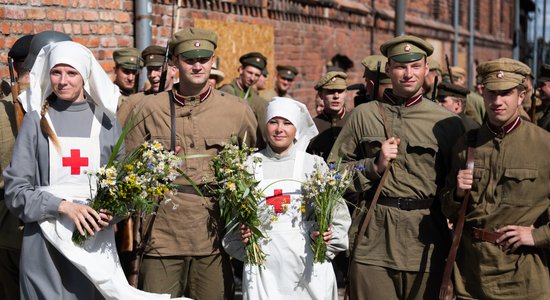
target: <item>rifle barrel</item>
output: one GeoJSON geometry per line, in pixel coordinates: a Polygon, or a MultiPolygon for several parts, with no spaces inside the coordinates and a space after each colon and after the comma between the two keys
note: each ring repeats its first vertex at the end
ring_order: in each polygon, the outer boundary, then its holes
{"type": "Polygon", "coordinates": [[[377,67],[375,79],[373,91],[373,95],[372,99],[374,100],[378,100],[379,85],[380,79],[380,75],[381,63],[379,60],[377,63],[377,67]]]}
{"type": "Polygon", "coordinates": [[[449,59],[447,54],[445,54],[445,58],[447,69],[449,74],[450,80],[451,83],[454,84],[454,80],[452,72],[450,65],[449,59]]]}

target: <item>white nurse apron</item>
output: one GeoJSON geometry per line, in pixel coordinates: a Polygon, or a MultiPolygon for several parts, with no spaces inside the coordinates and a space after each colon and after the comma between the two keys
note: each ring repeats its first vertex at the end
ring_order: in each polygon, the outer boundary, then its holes
{"type": "Polygon", "coordinates": [[[284,180],[280,178],[264,179],[263,172],[263,167],[257,168],[256,179],[261,181],[259,186],[262,190],[268,188],[263,192],[267,196],[260,205],[265,207],[263,219],[276,219],[268,224],[264,224],[263,229],[270,239],[266,242],[261,242],[261,246],[267,256],[265,265],[261,267],[249,265],[245,265],[243,273],[243,299],[268,299],[273,300],[282,299],[286,300],[293,299],[338,299],[336,281],[331,262],[319,263],[313,263],[313,253],[309,245],[310,240],[309,233],[315,222],[305,220],[302,209],[301,183],[295,180],[304,180],[303,162],[305,153],[297,150],[292,179],[284,180]]]}
{"type": "MultiPolygon", "coordinates": [[[[72,235],[75,228],[74,223],[67,216],[61,215],[58,219],[47,219],[38,223],[46,239],[91,281],[106,299],[148,299],[170,299],[170,295],[149,293],[136,289],[129,285],[121,266],[115,246],[113,225],[98,232],[81,246],[75,245],[72,240],[72,235]]],[[[87,204],[91,196],[90,191],[90,182],[86,171],[97,171],[100,167],[100,146],[99,137],[103,112],[96,106],[91,131],[89,138],[79,137],[58,137],[61,153],[56,149],[53,142],[49,140],[50,175],[49,179],[50,185],[37,187],[37,189],[49,192],[56,196],[68,201],[87,204]]],[[[55,129],[48,114],[46,114],[46,118],[54,134],[55,129]]],[[[95,178],[92,183],[95,190],[95,178]]],[[[95,195],[95,191],[91,194],[95,195]]]]}

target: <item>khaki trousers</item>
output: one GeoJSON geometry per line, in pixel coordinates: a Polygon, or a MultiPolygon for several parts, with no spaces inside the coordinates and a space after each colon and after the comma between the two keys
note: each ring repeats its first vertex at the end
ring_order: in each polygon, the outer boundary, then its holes
{"type": "Polygon", "coordinates": [[[362,264],[355,262],[351,262],[350,285],[350,300],[377,300],[381,299],[388,300],[419,300],[424,299],[429,300],[433,300],[438,298],[439,291],[442,274],[418,272],[405,272],[377,266],[362,264]]]}
{"type": "Polygon", "coordinates": [[[233,276],[228,254],[217,254],[208,256],[191,256],[161,257],[145,256],[142,263],[140,273],[140,281],[144,291],[159,293],[167,293],[174,297],[178,297],[183,296],[199,300],[233,299],[233,276]]]}

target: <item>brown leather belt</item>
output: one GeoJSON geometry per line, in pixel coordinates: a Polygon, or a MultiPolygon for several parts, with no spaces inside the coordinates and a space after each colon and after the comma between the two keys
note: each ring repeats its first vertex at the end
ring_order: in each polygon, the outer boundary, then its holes
{"type": "Polygon", "coordinates": [[[497,239],[501,237],[503,233],[496,232],[493,230],[484,229],[473,227],[472,230],[473,237],[478,240],[483,241],[489,242],[495,244],[496,244],[497,239]]]}
{"type": "MultiPolygon", "coordinates": [[[[422,209],[426,209],[431,207],[433,203],[433,198],[423,199],[404,198],[398,197],[387,197],[381,196],[378,200],[377,204],[397,208],[401,210],[406,210],[406,211],[422,209]]],[[[370,200],[369,203],[370,206],[370,200]]]]}
{"type": "Polygon", "coordinates": [[[204,184],[200,184],[202,185],[197,185],[197,187],[200,192],[200,193],[192,186],[190,185],[178,185],[176,186],[176,190],[180,193],[192,194],[194,195],[207,197],[211,197],[211,191],[208,185],[204,184]]]}

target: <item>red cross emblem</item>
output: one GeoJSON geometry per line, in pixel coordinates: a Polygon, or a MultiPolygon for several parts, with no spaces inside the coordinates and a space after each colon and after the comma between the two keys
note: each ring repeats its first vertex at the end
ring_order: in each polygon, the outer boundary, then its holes
{"type": "Polygon", "coordinates": [[[87,157],[80,157],[80,150],[78,149],[71,149],[70,152],[70,157],[63,157],[62,160],[62,166],[65,167],[70,167],[71,169],[71,175],[80,175],[80,169],[81,167],[88,166],[89,162],[87,157]]]}
{"type": "Polygon", "coordinates": [[[290,204],[290,195],[283,195],[282,190],[283,189],[275,189],[274,191],[274,195],[266,198],[266,203],[269,205],[273,205],[275,214],[276,213],[282,213],[283,211],[283,205],[286,204],[290,204]]]}

